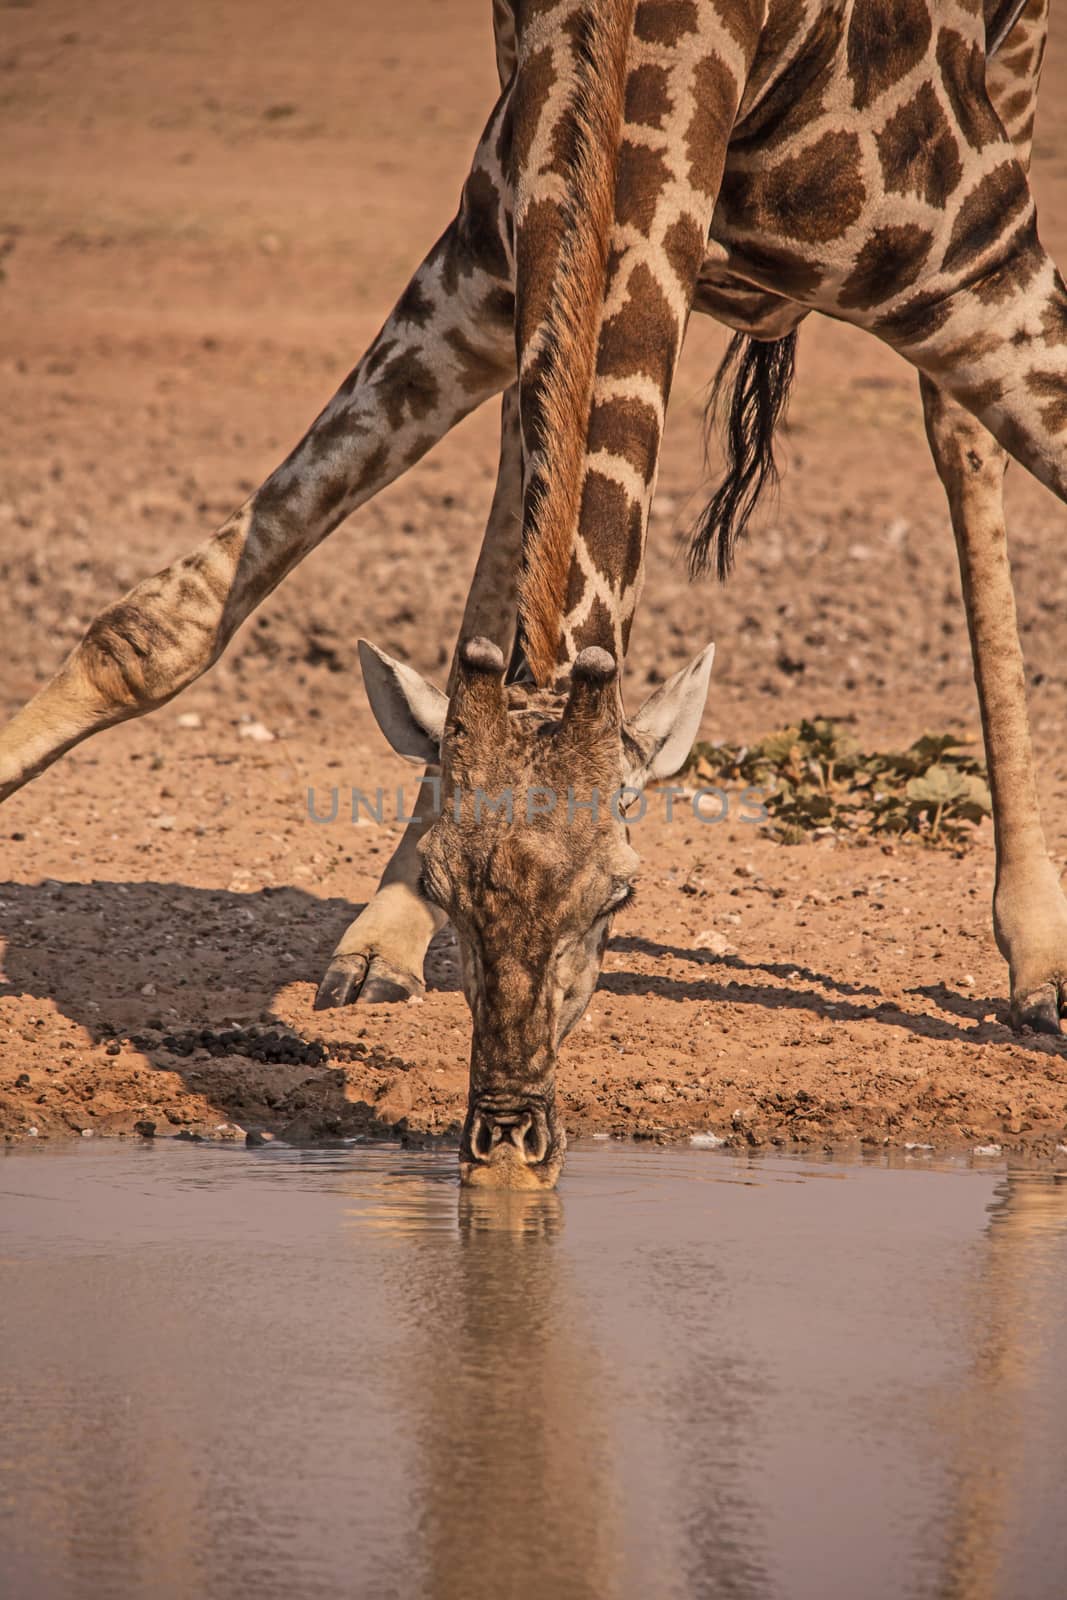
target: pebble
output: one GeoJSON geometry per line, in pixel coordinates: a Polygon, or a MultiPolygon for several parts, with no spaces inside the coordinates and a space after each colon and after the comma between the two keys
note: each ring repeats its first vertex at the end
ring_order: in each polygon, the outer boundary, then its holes
{"type": "Polygon", "coordinates": [[[195,712],[188,712],[177,715],[176,721],[179,728],[188,729],[200,729],[203,725],[201,716],[195,712]]]}
{"type": "Polygon", "coordinates": [[[258,1130],[249,1130],[245,1136],[246,1147],[252,1148],[261,1147],[274,1142],[274,1135],[270,1132],[258,1130]]]}
{"type": "Polygon", "coordinates": [[[977,1156],[988,1157],[994,1157],[999,1156],[1002,1152],[1002,1147],[998,1142],[985,1145],[980,1145],[973,1148],[973,1154],[977,1156]]]}
{"type": "Polygon", "coordinates": [[[711,1132],[696,1132],[689,1137],[691,1145],[701,1148],[716,1148],[724,1146],[727,1141],[711,1132]]]}
{"type": "Polygon", "coordinates": [[[262,723],[254,721],[240,725],[239,734],[241,738],[249,739],[255,742],[274,742],[276,735],[262,723]]]}

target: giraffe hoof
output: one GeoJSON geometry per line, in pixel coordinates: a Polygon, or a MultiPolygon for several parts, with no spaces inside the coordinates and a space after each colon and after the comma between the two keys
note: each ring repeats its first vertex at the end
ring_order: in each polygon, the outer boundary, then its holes
{"type": "Polygon", "coordinates": [[[1060,1036],[1062,1032],[1060,1020],[1060,1009],[1057,985],[1050,983],[1020,999],[1011,1001],[1011,1025],[1016,1032],[1026,1029],[1032,1032],[1060,1036]]]}
{"type": "Polygon", "coordinates": [[[400,971],[379,957],[355,954],[335,956],[332,960],[319,986],[315,1001],[315,1010],[338,1008],[360,1001],[367,1003],[395,1003],[424,993],[424,985],[415,975],[400,971]]]}
{"type": "Polygon", "coordinates": [[[342,1007],[357,997],[368,969],[368,961],[365,956],[357,955],[349,956],[341,955],[332,959],[317,990],[314,1006],[315,1010],[322,1010],[342,1007]]]}
{"type": "Polygon", "coordinates": [[[393,967],[378,956],[374,956],[370,961],[366,976],[357,999],[367,1003],[394,1003],[408,1000],[414,996],[422,996],[425,992],[425,986],[419,978],[412,974],[393,967]]]}

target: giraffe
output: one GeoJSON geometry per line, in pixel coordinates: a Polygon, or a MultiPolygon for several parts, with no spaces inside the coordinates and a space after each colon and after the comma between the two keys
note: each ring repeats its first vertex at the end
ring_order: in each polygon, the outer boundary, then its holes
{"type": "MultiPolygon", "coordinates": [[[[995,937],[1009,964],[1014,1022],[1056,1032],[1067,993],[1067,906],[1045,848],[1037,804],[999,487],[1008,454],[1067,499],[1067,292],[1040,243],[1025,169],[1047,20],[1043,0],[514,0],[494,0],[501,92],[477,147],[455,219],[424,260],[374,343],[291,455],[209,541],[99,614],[68,661],[0,735],[0,800],[92,732],[163,705],[212,663],[254,606],[348,515],[491,394],[505,390],[500,482],[447,696],[368,645],[360,650],[377,720],[400,753],[440,765],[445,779],[466,794],[517,785],[569,795],[573,806],[523,819],[446,812],[403,842],[375,900],[341,944],[319,994],[323,1003],[404,993],[432,929],[447,917],[456,925],[473,1022],[470,1097],[460,1167],[469,1183],[537,1187],[555,1183],[566,1143],[553,1101],[556,1051],[594,989],[613,916],[630,898],[638,864],[621,815],[596,813],[577,798],[667,777],[681,765],[701,716],[711,665],[710,646],[625,721],[618,682],[637,603],[665,409],[689,313],[705,309],[756,342],[789,339],[812,310],[848,321],[886,342],[919,370],[932,453],[946,487],[958,542],[996,814],[995,937]],[[485,586],[509,564],[509,523],[522,525],[518,638],[509,673],[497,644],[472,636],[475,616],[494,613],[485,586]]],[[[738,527],[732,515],[718,521],[722,565],[738,527]]],[[[705,525],[696,544],[699,562],[716,530],[705,525]]]]}

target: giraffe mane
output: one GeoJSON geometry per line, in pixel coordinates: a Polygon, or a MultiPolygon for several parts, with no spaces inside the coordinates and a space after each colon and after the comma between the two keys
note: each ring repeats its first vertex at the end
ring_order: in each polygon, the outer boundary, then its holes
{"type": "Polygon", "coordinates": [[[573,147],[564,206],[565,232],[545,311],[538,392],[539,425],[532,449],[526,496],[523,556],[519,603],[526,657],[536,684],[548,684],[556,666],[582,488],[582,474],[614,215],[617,166],[624,110],[627,56],[637,0],[601,1],[585,9],[572,116],[573,147]]]}

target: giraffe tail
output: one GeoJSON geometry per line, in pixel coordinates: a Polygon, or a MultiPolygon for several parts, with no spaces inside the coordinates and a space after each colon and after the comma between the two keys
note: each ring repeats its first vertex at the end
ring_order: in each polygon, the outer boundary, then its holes
{"type": "Polygon", "coordinates": [[[714,561],[720,581],[728,578],[735,552],[766,486],[776,484],[779,476],[774,454],[774,432],[786,409],[794,375],[797,335],[795,330],[775,341],[760,341],[740,333],[734,335],[716,375],[705,412],[708,439],[722,416],[725,420],[726,473],[697,522],[690,540],[689,560],[690,576],[702,575],[714,561]]]}

